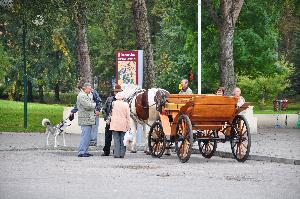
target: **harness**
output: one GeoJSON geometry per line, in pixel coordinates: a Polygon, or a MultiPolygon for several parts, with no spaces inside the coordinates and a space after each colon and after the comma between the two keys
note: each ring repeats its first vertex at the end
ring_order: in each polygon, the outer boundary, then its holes
{"type": "MultiPolygon", "coordinates": [[[[126,99],[125,100],[129,105],[130,111],[130,115],[133,120],[137,123],[141,123],[145,124],[150,127],[151,127],[150,125],[143,120],[140,119],[137,115],[138,114],[133,113],[131,107],[132,109],[132,102],[134,98],[135,97],[140,94],[146,91],[145,89],[137,89],[135,92],[126,99]]],[[[162,99],[161,98],[161,102],[158,98],[157,100],[157,95],[154,96],[154,101],[156,102],[152,104],[145,107],[141,105],[137,104],[135,105],[144,108],[149,108],[155,105],[156,105],[156,110],[160,112],[160,107],[165,104],[166,100],[166,96],[164,92],[160,89],[158,89],[158,91],[162,99]]]]}
{"type": "Polygon", "coordinates": [[[130,112],[130,116],[135,122],[136,123],[143,123],[149,126],[149,127],[151,126],[147,123],[143,121],[145,120],[140,120],[138,116],[134,113],[132,111],[132,104],[133,98],[137,96],[137,95],[142,93],[146,91],[145,89],[137,89],[135,92],[126,99],[124,100],[129,104],[130,112]]]}

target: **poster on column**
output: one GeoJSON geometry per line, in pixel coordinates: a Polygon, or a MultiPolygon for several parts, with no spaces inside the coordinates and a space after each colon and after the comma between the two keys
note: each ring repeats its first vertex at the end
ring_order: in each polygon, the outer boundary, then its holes
{"type": "Polygon", "coordinates": [[[126,84],[133,84],[137,85],[138,83],[138,51],[118,51],[117,54],[117,66],[116,70],[117,74],[116,73],[117,79],[117,83],[121,85],[121,84],[125,83],[126,84]]]}

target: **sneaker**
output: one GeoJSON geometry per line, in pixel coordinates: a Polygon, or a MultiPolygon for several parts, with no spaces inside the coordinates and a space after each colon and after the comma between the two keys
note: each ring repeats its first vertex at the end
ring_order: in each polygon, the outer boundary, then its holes
{"type": "Polygon", "coordinates": [[[89,157],[89,155],[87,154],[79,154],[78,157],[89,157]]]}
{"type": "Polygon", "coordinates": [[[93,154],[87,153],[86,154],[86,155],[90,156],[88,157],[93,156],[93,154]]]}

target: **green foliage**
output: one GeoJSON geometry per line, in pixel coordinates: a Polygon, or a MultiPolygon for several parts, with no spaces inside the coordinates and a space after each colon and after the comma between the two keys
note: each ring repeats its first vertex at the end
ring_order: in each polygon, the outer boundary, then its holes
{"type": "MultiPolygon", "coordinates": [[[[60,99],[59,104],[65,104],[63,105],[74,106],[76,103],[77,97],[77,93],[60,93],[60,99]]],[[[55,100],[55,96],[54,92],[46,92],[44,95],[44,99],[45,103],[50,104],[55,104],[58,102],[55,100]]]]}
{"type": "Polygon", "coordinates": [[[277,49],[279,36],[277,24],[280,16],[278,6],[272,1],[264,1],[248,0],[243,6],[241,14],[240,14],[235,33],[234,46],[234,56],[236,72],[240,75],[245,75],[253,77],[264,74],[265,75],[270,75],[276,73],[275,63],[278,59],[278,54],[277,49]]]}
{"type": "MultiPolygon", "coordinates": [[[[0,8],[0,70],[0,92],[11,99],[18,100],[23,99],[22,37],[23,18],[26,13],[27,31],[26,45],[27,51],[27,66],[28,79],[32,82],[34,95],[36,98],[38,89],[44,88],[46,102],[53,102],[54,98],[52,91],[56,85],[60,85],[62,104],[74,100],[73,96],[68,97],[65,93],[71,92],[75,86],[77,77],[76,60],[76,33],[74,13],[81,10],[78,0],[64,0],[26,1],[16,0],[13,7],[9,9],[0,8]],[[26,6],[21,2],[26,2],[26,6]]],[[[300,52],[299,48],[300,34],[300,8],[299,0],[271,1],[249,0],[244,2],[236,27],[234,37],[234,56],[235,70],[241,87],[246,98],[252,101],[269,102],[275,95],[287,93],[292,96],[300,93],[300,52]],[[287,76],[285,72],[290,65],[294,66],[294,71],[287,76]],[[281,90],[286,87],[285,91],[281,90]]],[[[182,78],[188,78],[191,69],[194,75],[194,80],[190,82],[190,86],[195,93],[197,89],[197,2],[193,0],[148,0],[147,4],[151,35],[154,51],[154,58],[156,70],[156,86],[164,88],[173,93],[178,93],[178,84],[182,78]]],[[[132,1],[124,0],[90,0],[82,4],[89,12],[85,13],[87,21],[87,30],[89,51],[93,75],[100,91],[104,93],[110,90],[111,83],[115,76],[115,52],[121,50],[131,50],[136,49],[136,41],[132,10],[132,1]]],[[[218,60],[219,56],[219,32],[208,13],[207,9],[203,2],[202,11],[202,93],[211,93],[219,86],[220,72],[218,60]]],[[[213,0],[214,8],[219,8],[220,0],[213,0]]]]}
{"type": "MultiPolygon", "coordinates": [[[[157,86],[165,88],[171,92],[178,93],[178,85],[183,77],[184,78],[188,79],[190,71],[191,69],[195,75],[197,63],[197,29],[196,18],[197,8],[192,0],[186,1],[185,2],[177,0],[173,1],[161,1],[156,1],[152,11],[152,15],[161,19],[160,25],[161,29],[155,36],[155,64],[157,67],[157,80],[156,82],[157,86]]],[[[195,81],[190,83],[190,87],[195,91],[197,83],[195,81]]],[[[193,79],[197,79],[196,74],[193,79]]]]}
{"type": "Polygon", "coordinates": [[[290,83],[287,79],[288,76],[293,72],[293,68],[287,63],[283,61],[281,61],[276,64],[282,69],[280,73],[269,76],[259,76],[255,78],[250,78],[246,76],[240,76],[238,80],[238,85],[241,89],[242,90],[242,94],[247,101],[256,102],[260,103],[259,104],[262,108],[268,104],[270,104],[274,99],[276,97],[290,85],[290,83]]]}
{"type": "Polygon", "coordinates": [[[119,0],[117,1],[100,1],[98,8],[98,13],[94,16],[89,16],[88,33],[88,41],[90,52],[91,60],[91,64],[93,71],[93,76],[94,76],[99,88],[104,92],[109,92],[110,88],[110,84],[115,77],[115,59],[116,59],[115,55],[116,51],[128,50],[132,50],[136,49],[135,42],[135,34],[133,20],[133,15],[131,10],[131,6],[132,2],[127,0],[119,0]]]}
{"type": "Polygon", "coordinates": [[[1,85],[4,81],[4,78],[8,69],[10,65],[10,58],[7,53],[4,49],[3,45],[0,42],[0,83],[1,85]]]}
{"type": "Polygon", "coordinates": [[[295,68],[294,74],[293,72],[289,77],[291,84],[291,85],[289,88],[289,90],[293,91],[289,94],[296,94],[300,95],[300,28],[299,30],[295,35],[295,45],[293,49],[292,50],[291,55],[291,59],[295,68]]]}

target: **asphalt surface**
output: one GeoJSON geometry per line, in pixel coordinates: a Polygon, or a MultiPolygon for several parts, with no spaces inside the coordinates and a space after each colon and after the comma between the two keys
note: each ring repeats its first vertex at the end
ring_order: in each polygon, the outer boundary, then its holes
{"type": "MultiPolygon", "coordinates": [[[[0,133],[0,199],[70,198],[74,199],[91,198],[204,198],[300,198],[300,166],[283,162],[258,161],[250,159],[244,163],[240,163],[233,159],[215,156],[208,160],[197,154],[193,154],[187,163],[180,163],[175,153],[170,156],[164,156],[158,159],[146,155],[141,151],[134,153],[127,152],[124,159],[100,156],[101,146],[91,148],[91,152],[95,156],[87,158],[79,158],[76,151],[79,141],[79,135],[66,135],[67,147],[54,148],[45,146],[46,138],[44,134],[36,133],[0,133]]],[[[252,135],[252,142],[251,155],[255,156],[299,160],[299,148],[300,134],[299,129],[260,129],[258,135],[252,135]]],[[[226,152],[230,147],[230,143],[218,144],[218,152],[226,152]]],[[[103,145],[103,134],[99,134],[99,145],[103,145]]]]}
{"type": "Polygon", "coordinates": [[[45,198],[120,198],[203,198],[299,198],[300,167],[295,165],[261,162],[250,160],[244,163],[239,163],[232,159],[215,157],[209,160],[203,158],[198,155],[191,158],[189,162],[184,164],[179,163],[175,155],[156,159],[150,157],[141,152],[135,154],[127,153],[125,159],[116,159],[111,156],[102,158],[98,153],[94,153],[95,157],[81,158],[76,157],[76,152],[52,151],[13,151],[7,152],[1,151],[0,156],[0,199],[45,198]]]}

